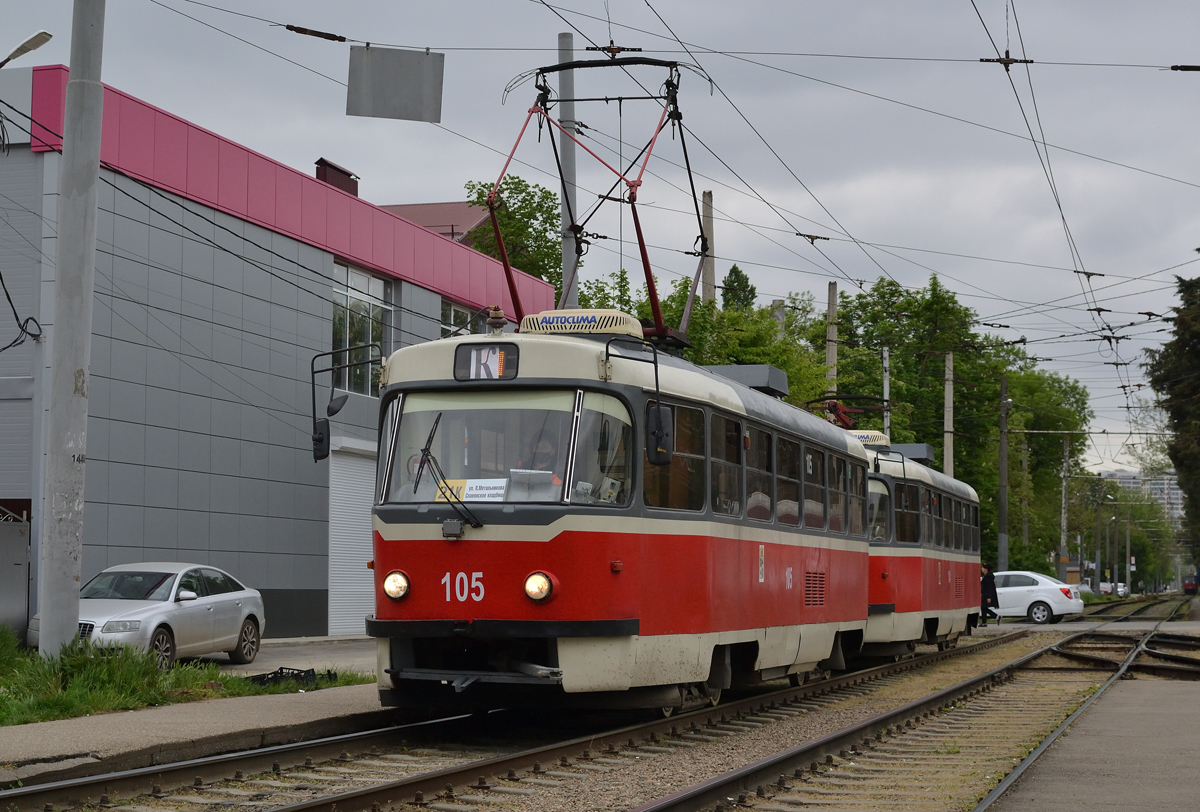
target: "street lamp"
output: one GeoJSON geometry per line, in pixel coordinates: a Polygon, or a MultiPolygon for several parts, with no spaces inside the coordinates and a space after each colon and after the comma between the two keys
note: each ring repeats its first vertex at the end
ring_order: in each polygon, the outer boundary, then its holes
{"type": "Polygon", "coordinates": [[[0,68],[4,67],[7,63],[46,44],[52,38],[52,34],[44,30],[40,30],[28,38],[18,46],[2,60],[0,60],[0,68]]]}

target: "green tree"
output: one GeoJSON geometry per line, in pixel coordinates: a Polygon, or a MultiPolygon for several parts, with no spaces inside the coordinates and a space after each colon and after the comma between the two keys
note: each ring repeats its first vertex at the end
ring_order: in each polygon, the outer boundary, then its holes
{"type": "Polygon", "coordinates": [[[608,280],[585,280],[579,286],[579,300],[582,308],[614,309],[633,314],[638,311],[638,304],[631,292],[631,287],[629,277],[625,269],[621,269],[611,274],[608,280]]]}
{"type": "MultiPolygon", "coordinates": [[[[558,197],[554,192],[538,184],[531,184],[518,176],[509,174],[501,182],[498,194],[497,218],[510,263],[513,267],[555,285],[556,299],[561,293],[562,280],[561,255],[561,217],[558,197]]],[[[499,259],[501,255],[489,221],[473,231],[467,240],[477,251],[499,259]]],[[[494,184],[489,182],[469,181],[465,184],[468,202],[486,209],[486,199],[494,184]]]]}
{"type": "Polygon", "coordinates": [[[749,277],[734,263],[722,281],[722,310],[749,310],[754,307],[756,296],[756,287],[750,282],[749,277]]]}
{"type": "MultiPolygon", "coordinates": [[[[983,556],[995,560],[997,533],[999,378],[1007,373],[1015,409],[1010,419],[1010,564],[1053,572],[1052,554],[1059,540],[1062,435],[1020,434],[1023,429],[1046,431],[1079,431],[1091,419],[1086,390],[1076,382],[1036,369],[1022,350],[974,330],[977,316],[934,276],[924,290],[908,290],[885,278],[866,291],[840,296],[838,315],[839,329],[838,392],[882,398],[882,347],[889,347],[890,363],[891,435],[893,442],[927,442],[935,447],[936,467],[945,468],[943,438],[945,353],[954,352],[954,475],[974,487],[980,497],[983,556]],[[1030,527],[1028,548],[1021,541],[1024,522],[1030,527]],[[1027,454],[1028,465],[1021,466],[1022,456],[1027,454]]],[[[1076,435],[1068,445],[1068,464],[1072,471],[1082,470],[1083,435],[1076,435]]],[[[882,412],[866,408],[858,417],[858,427],[882,429],[882,412]]],[[[811,324],[810,340],[813,348],[824,348],[824,319],[815,319],[811,324]]],[[[851,407],[862,406],[863,402],[845,401],[851,407]]]]}
{"type": "Polygon", "coordinates": [[[1200,536],[1200,277],[1188,280],[1177,277],[1177,290],[1180,300],[1174,316],[1165,319],[1172,327],[1172,337],[1159,348],[1147,350],[1144,364],[1151,386],[1159,399],[1158,405],[1166,414],[1170,435],[1167,451],[1178,478],[1178,484],[1183,492],[1187,533],[1195,556],[1195,542],[1200,536]]]}

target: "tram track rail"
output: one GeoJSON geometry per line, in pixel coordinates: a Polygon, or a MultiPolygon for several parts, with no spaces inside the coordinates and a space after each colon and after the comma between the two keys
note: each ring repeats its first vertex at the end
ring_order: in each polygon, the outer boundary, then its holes
{"type": "Polygon", "coordinates": [[[1148,601],[1139,601],[1135,600],[1104,604],[1102,609],[1084,615],[1082,619],[1091,621],[1112,622],[1122,622],[1134,620],[1160,620],[1159,610],[1167,609],[1166,616],[1170,619],[1191,601],[1187,599],[1181,599],[1177,596],[1155,598],[1148,601]]]}
{"type": "Polygon", "coordinates": [[[677,748],[751,729],[774,719],[811,712],[863,694],[911,671],[1021,639],[1030,632],[1023,630],[885,665],[793,687],[762,693],[664,719],[510,753],[492,755],[456,752],[467,757],[441,767],[433,762],[447,754],[425,748],[398,754],[385,751],[420,732],[426,738],[437,729],[449,737],[454,725],[466,726],[468,717],[457,717],[253,750],[0,791],[0,807],[7,812],[44,811],[47,807],[94,808],[118,804],[134,812],[161,812],[165,809],[227,805],[230,801],[292,812],[345,812],[446,794],[447,786],[505,793],[490,777],[514,778],[518,791],[547,781],[568,780],[551,774],[564,762],[607,770],[605,762],[663,750],[660,741],[669,737],[677,748]],[[414,774],[395,777],[400,767],[411,768],[414,774]],[[296,793],[315,793],[317,797],[295,800],[296,793]],[[353,786],[360,778],[367,786],[353,786]],[[422,769],[422,758],[432,769],[422,769]]]}
{"type": "Polygon", "coordinates": [[[1200,677],[1200,639],[1158,631],[1179,607],[1148,632],[1121,634],[1098,630],[1082,631],[1003,666],[896,709],[741,767],[636,808],[636,812],[698,812],[704,810],[756,809],[765,812],[789,812],[814,806],[844,810],[894,809],[898,807],[957,810],[974,807],[974,812],[983,812],[999,799],[1066,729],[1112,685],[1138,670],[1162,676],[1200,677]],[[1192,664],[1147,662],[1167,647],[1189,651],[1192,664]]]}

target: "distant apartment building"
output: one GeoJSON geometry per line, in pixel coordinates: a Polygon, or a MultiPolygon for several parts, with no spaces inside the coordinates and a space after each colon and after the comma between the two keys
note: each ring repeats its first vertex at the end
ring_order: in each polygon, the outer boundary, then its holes
{"type": "Polygon", "coordinates": [[[1181,527],[1184,514],[1183,492],[1179,486],[1174,472],[1152,477],[1142,477],[1140,473],[1126,470],[1102,472],[1102,477],[1116,483],[1126,490],[1137,494],[1139,498],[1149,498],[1162,504],[1168,517],[1176,529],[1181,527]]]}
{"type": "MultiPolygon", "coordinates": [[[[488,304],[513,309],[501,265],[454,239],[478,212],[440,210],[434,219],[449,220],[446,237],[358,197],[354,174],[322,158],[314,178],[115,89],[105,88],[92,336],[82,574],[85,580],[112,564],[160,560],[208,563],[230,572],[265,595],[268,637],[360,633],[374,600],[369,570],[377,416],[374,378],[363,369],[322,381],[321,404],[333,387],[351,395],[333,422],[331,457],[313,463],[310,361],[315,354],[373,341],[385,352],[445,335],[488,304]]],[[[0,71],[7,149],[0,152],[0,273],[19,319],[36,318],[42,334],[0,353],[0,621],[22,631],[42,596],[38,595],[39,538],[45,514],[42,484],[45,459],[50,349],[53,338],[59,176],[67,68],[50,66],[0,71]]],[[[516,284],[528,312],[553,308],[553,287],[521,273],[516,284]]],[[[21,335],[9,311],[0,311],[0,348],[21,335]]]]}

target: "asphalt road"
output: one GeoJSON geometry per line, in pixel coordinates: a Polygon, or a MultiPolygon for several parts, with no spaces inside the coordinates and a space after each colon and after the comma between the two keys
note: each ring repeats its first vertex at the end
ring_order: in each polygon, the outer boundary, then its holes
{"type": "Polygon", "coordinates": [[[266,639],[253,664],[237,665],[230,663],[228,657],[222,653],[209,655],[198,659],[217,663],[224,672],[250,675],[271,672],[281,667],[304,669],[314,668],[319,672],[325,671],[374,673],[376,666],[376,642],[374,638],[356,636],[344,637],[266,639]]]}

